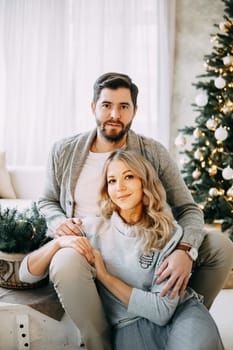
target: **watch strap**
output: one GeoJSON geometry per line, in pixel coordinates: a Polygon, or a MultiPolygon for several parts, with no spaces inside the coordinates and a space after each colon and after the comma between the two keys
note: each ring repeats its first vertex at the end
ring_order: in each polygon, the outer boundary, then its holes
{"type": "Polygon", "coordinates": [[[192,261],[196,261],[197,257],[198,257],[198,253],[196,249],[189,245],[182,243],[181,243],[177,245],[176,249],[181,250],[183,250],[189,257],[192,261]]]}
{"type": "Polygon", "coordinates": [[[186,251],[186,252],[190,250],[191,248],[191,246],[186,244],[180,243],[176,246],[176,249],[186,251]]]}

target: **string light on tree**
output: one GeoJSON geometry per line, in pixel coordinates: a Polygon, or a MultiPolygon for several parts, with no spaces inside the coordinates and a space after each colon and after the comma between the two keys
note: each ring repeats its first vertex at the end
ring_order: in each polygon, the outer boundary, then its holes
{"type": "MultiPolygon", "coordinates": [[[[225,108],[227,108],[230,113],[233,109],[233,102],[228,98],[225,103],[224,109],[225,108]]],[[[231,87],[231,85],[229,82],[229,87],[231,87]]]]}
{"type": "Polygon", "coordinates": [[[220,196],[224,196],[225,192],[225,190],[221,188],[219,189],[218,190],[218,195],[220,196]]]}
{"type": "Polygon", "coordinates": [[[201,162],[201,167],[204,168],[206,167],[206,162],[204,161],[201,162]]]}
{"type": "Polygon", "coordinates": [[[210,176],[215,176],[217,174],[218,170],[217,166],[216,165],[212,165],[211,168],[208,169],[208,172],[210,176]]]}

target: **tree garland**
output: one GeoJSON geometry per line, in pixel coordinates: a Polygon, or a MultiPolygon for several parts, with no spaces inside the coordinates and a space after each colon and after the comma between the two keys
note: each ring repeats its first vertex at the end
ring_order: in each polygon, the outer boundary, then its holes
{"type": "Polygon", "coordinates": [[[24,209],[26,210],[20,212],[17,208],[8,208],[2,209],[0,205],[0,251],[8,253],[27,253],[36,249],[46,241],[46,231],[47,227],[46,222],[44,218],[40,213],[35,202],[34,201],[30,208],[24,209]]]}

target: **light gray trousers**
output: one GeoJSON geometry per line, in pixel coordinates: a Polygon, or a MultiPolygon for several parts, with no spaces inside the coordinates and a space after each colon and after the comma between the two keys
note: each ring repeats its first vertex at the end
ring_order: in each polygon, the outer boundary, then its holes
{"type": "Polygon", "coordinates": [[[50,267],[50,277],[60,300],[66,312],[79,329],[86,349],[91,350],[110,350],[110,334],[108,325],[96,287],[94,279],[95,277],[95,271],[82,255],[81,255],[72,248],[63,248],[56,253],[51,262],[50,267]]]}
{"type": "MultiPolygon", "coordinates": [[[[63,248],[56,253],[51,262],[50,267],[50,276],[62,304],[67,314],[69,315],[80,331],[87,350],[111,350],[110,339],[110,333],[99,296],[95,284],[95,270],[87,263],[86,259],[71,248],[63,248]]],[[[228,273],[233,266],[233,243],[226,237],[222,234],[212,233],[208,233],[205,238],[199,250],[199,257],[190,281],[191,287],[204,296],[204,304],[209,308],[218,293],[223,286],[228,273]]]]}

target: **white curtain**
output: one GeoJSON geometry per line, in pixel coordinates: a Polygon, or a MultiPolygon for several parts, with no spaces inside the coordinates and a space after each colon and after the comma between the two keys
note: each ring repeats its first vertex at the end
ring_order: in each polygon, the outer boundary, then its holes
{"type": "Polygon", "coordinates": [[[6,150],[8,162],[13,165],[44,165],[50,148],[54,141],[63,137],[88,130],[96,125],[90,110],[93,83],[98,76],[108,71],[117,71],[128,74],[139,87],[138,112],[133,124],[133,129],[143,134],[157,139],[168,147],[169,128],[175,15],[175,0],[21,0],[0,0],[0,149],[6,150]]]}

